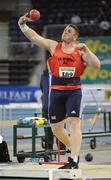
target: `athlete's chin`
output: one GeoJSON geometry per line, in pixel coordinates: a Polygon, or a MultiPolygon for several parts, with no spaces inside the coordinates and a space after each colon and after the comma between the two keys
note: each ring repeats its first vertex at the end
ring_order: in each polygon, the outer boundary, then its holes
{"type": "Polygon", "coordinates": [[[67,42],[69,40],[66,38],[62,37],[61,41],[62,39],[62,42],[67,42]]]}
{"type": "Polygon", "coordinates": [[[62,42],[69,43],[70,43],[70,40],[66,39],[63,39],[62,42]]]}

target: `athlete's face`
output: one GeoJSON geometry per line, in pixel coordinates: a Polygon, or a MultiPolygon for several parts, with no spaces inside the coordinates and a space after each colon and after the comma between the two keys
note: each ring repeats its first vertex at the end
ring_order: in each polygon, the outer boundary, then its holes
{"type": "Polygon", "coordinates": [[[62,36],[62,41],[64,41],[68,43],[69,43],[76,40],[77,38],[77,33],[75,29],[73,27],[67,26],[64,30],[62,36]]]}

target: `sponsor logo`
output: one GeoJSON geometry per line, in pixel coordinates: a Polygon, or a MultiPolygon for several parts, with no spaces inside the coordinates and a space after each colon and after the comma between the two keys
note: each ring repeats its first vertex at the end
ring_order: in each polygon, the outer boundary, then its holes
{"type": "Polygon", "coordinates": [[[72,114],[76,114],[75,110],[74,110],[70,113],[72,114]]]}
{"type": "Polygon", "coordinates": [[[54,120],[56,119],[56,116],[51,116],[51,119],[54,120]]]}

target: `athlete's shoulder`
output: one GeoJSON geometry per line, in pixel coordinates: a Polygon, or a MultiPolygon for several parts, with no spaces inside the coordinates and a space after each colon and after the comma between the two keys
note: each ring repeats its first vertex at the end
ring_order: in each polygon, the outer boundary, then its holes
{"type": "Polygon", "coordinates": [[[61,41],[60,43],[59,41],[58,44],[56,46],[55,50],[57,50],[61,49],[62,45],[61,41]]]}
{"type": "Polygon", "coordinates": [[[56,52],[60,50],[61,48],[61,42],[57,42],[52,48],[52,51],[51,55],[53,56],[55,53],[56,52]]]}

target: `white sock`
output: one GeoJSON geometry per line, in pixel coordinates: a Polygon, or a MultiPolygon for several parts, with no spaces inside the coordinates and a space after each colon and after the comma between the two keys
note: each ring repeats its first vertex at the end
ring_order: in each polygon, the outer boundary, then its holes
{"type": "Polygon", "coordinates": [[[78,156],[74,156],[70,158],[74,159],[72,160],[77,163],[78,161],[78,156]]]}

